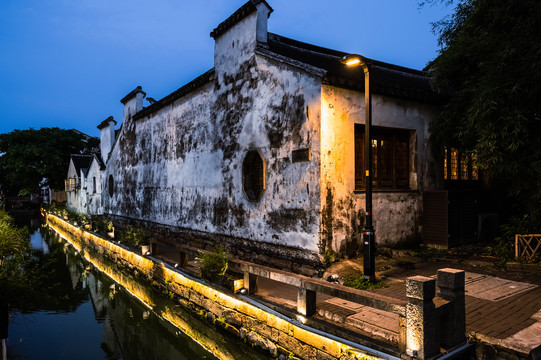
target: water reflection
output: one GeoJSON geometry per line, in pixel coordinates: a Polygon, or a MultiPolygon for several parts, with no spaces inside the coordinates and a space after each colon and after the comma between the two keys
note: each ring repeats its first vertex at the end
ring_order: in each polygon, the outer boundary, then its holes
{"type": "MultiPolygon", "coordinates": [[[[130,294],[104,274],[96,270],[88,263],[84,262],[74,248],[63,241],[48,228],[39,227],[32,234],[31,239],[33,246],[41,251],[36,253],[35,264],[32,283],[36,295],[25,304],[20,304],[20,312],[13,314],[9,329],[8,352],[11,358],[48,359],[203,359],[216,359],[213,355],[172,325],[162,320],[146,306],[133,298],[130,294]]],[[[206,326],[201,322],[197,327],[206,326]]]]}

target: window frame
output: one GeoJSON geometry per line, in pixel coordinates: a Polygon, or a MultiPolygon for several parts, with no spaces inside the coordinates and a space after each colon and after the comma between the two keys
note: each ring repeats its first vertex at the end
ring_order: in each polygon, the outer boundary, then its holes
{"type": "Polygon", "coordinates": [[[242,178],[242,189],[245,197],[248,201],[253,202],[259,202],[261,199],[266,189],[266,162],[259,150],[255,149],[252,149],[247,151],[244,157],[241,168],[242,178]],[[258,179],[257,184],[257,191],[254,191],[251,187],[254,183],[248,175],[252,175],[254,171],[261,171],[261,173],[257,175],[258,179]],[[255,169],[250,165],[253,161],[250,157],[257,157],[261,162],[260,169],[255,169]],[[246,162],[250,160],[250,164],[246,162]],[[251,184],[247,184],[248,180],[251,184]],[[247,167],[250,166],[250,169],[247,167]],[[246,186],[250,185],[250,187],[246,186]]]}
{"type": "Polygon", "coordinates": [[[472,152],[464,152],[452,147],[446,148],[444,150],[444,170],[443,168],[444,181],[449,182],[475,182],[479,180],[479,171],[476,164],[476,154],[472,152]]]}
{"type": "MultiPolygon", "coordinates": [[[[371,126],[372,155],[372,187],[376,190],[411,190],[410,177],[411,149],[410,147],[412,130],[395,128],[371,126]],[[387,161],[390,156],[392,162],[387,161]]],[[[354,128],[355,186],[356,191],[366,189],[366,181],[364,159],[365,145],[365,124],[355,124],[354,128]]]]}
{"type": "Polygon", "coordinates": [[[114,193],[114,179],[112,174],[110,174],[108,178],[108,192],[110,197],[113,197],[114,193]]]}

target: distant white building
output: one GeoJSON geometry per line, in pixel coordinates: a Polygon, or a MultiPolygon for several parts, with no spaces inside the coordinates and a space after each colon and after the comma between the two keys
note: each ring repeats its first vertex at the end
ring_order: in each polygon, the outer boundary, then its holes
{"type": "Polygon", "coordinates": [[[70,161],[66,183],[67,207],[79,213],[94,215],[103,214],[103,208],[101,199],[102,179],[102,174],[105,169],[103,162],[98,155],[85,155],[71,154],[70,161]]]}

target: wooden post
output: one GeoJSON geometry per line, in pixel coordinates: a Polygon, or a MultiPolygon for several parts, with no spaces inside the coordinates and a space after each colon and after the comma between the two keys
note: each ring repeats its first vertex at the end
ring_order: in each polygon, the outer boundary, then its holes
{"type": "Polygon", "coordinates": [[[407,348],[407,324],[405,315],[405,311],[403,314],[399,314],[399,333],[398,342],[399,350],[404,353],[406,352],[407,348]]]}
{"type": "Polygon", "coordinates": [[[517,234],[515,234],[515,258],[518,258],[519,256],[519,249],[518,244],[519,240],[517,239],[519,239],[519,235],[517,234]]]}

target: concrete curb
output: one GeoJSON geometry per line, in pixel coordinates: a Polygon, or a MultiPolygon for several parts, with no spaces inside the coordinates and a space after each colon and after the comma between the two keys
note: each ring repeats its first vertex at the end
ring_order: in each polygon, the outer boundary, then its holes
{"type": "Polygon", "coordinates": [[[508,271],[515,271],[533,273],[541,274],[541,264],[532,264],[524,263],[512,262],[508,262],[506,265],[508,271]]]}

